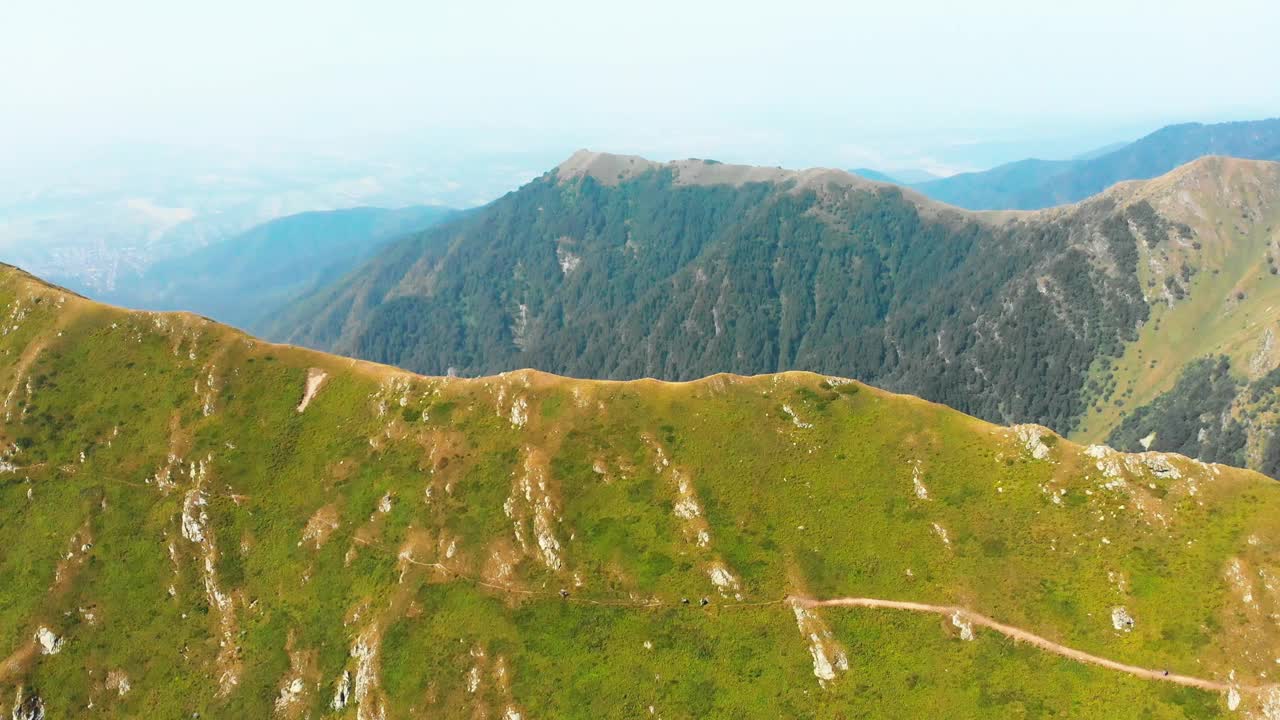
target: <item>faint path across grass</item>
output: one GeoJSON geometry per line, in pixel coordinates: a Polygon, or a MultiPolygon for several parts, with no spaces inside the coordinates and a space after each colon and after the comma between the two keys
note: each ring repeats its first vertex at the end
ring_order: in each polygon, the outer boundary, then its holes
{"type": "MultiPolygon", "coordinates": [[[[1151,680],[1161,681],[1213,692],[1226,692],[1232,689],[1254,691],[1265,690],[1273,686],[1254,686],[1238,685],[1122,663],[1066,646],[1026,630],[1000,622],[962,607],[862,597],[843,597],[822,600],[797,596],[788,596],[780,599],[764,601],[716,603],[720,608],[740,608],[776,605],[796,605],[807,608],[838,607],[859,607],[877,609],[893,609],[955,617],[972,624],[990,629],[1016,641],[1024,642],[1062,657],[1151,680]]],[[[604,600],[581,597],[575,594],[561,595],[556,591],[527,589],[492,583],[461,573],[440,563],[419,561],[402,554],[400,558],[412,564],[431,568],[461,580],[468,580],[478,585],[502,592],[550,598],[560,596],[561,601],[594,605],[648,609],[671,606],[676,603],[655,598],[643,600],[613,599],[604,600]]]]}
{"type": "MultiPolygon", "coordinates": [[[[1233,686],[1226,683],[1125,664],[1068,647],[1020,628],[1001,623],[985,616],[957,606],[934,605],[914,602],[855,597],[834,598],[822,600],[794,597],[792,601],[804,607],[859,607],[903,610],[936,614],[951,617],[957,616],[967,622],[993,630],[1016,641],[1025,642],[1044,650],[1076,661],[1095,665],[1146,679],[1157,680],[1210,691],[1227,691],[1233,686]]],[[[1259,690],[1265,688],[1257,687],[1235,686],[1239,689],[1259,690]]]]}

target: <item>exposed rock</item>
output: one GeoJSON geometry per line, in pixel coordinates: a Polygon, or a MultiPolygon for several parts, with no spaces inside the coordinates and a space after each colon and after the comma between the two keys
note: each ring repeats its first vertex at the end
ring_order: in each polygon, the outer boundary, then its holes
{"type": "Polygon", "coordinates": [[[716,587],[725,590],[736,589],[738,585],[736,578],[721,564],[716,564],[709,569],[708,573],[711,580],[716,587]]]}
{"type": "Polygon", "coordinates": [[[1257,604],[1254,594],[1253,584],[1248,576],[1244,566],[1239,558],[1233,558],[1228,565],[1227,577],[1232,587],[1239,596],[1244,605],[1251,608],[1256,608],[1257,604]]]}
{"type": "Polygon", "coordinates": [[[305,688],[303,680],[299,677],[295,677],[281,688],[280,693],[275,702],[275,712],[282,713],[288,710],[299,698],[305,688]]]}
{"type": "Polygon", "coordinates": [[[19,687],[16,692],[14,705],[11,715],[11,720],[45,720],[45,711],[43,701],[39,695],[33,692],[29,694],[25,693],[24,688],[19,687]]]}
{"type": "Polygon", "coordinates": [[[1280,688],[1273,686],[1266,693],[1262,699],[1261,711],[1263,720],[1280,720],[1280,688]]]}
{"type": "Polygon", "coordinates": [[[790,418],[792,423],[798,428],[805,429],[809,429],[813,427],[812,423],[805,422],[801,420],[789,405],[784,404],[782,407],[784,413],[790,418]]]}
{"type": "Polygon", "coordinates": [[[107,689],[116,691],[119,697],[124,697],[131,689],[130,681],[126,673],[121,670],[114,670],[107,673],[106,684],[107,689]]]}
{"type": "Polygon", "coordinates": [[[1028,424],[1016,425],[1011,428],[1019,440],[1035,460],[1048,460],[1050,453],[1050,446],[1044,442],[1044,438],[1049,437],[1057,438],[1048,429],[1038,425],[1028,424]]]}
{"type": "Polygon", "coordinates": [[[518,428],[522,428],[526,423],[528,419],[528,405],[525,397],[520,397],[513,403],[510,414],[510,421],[512,425],[518,428]]]}
{"type": "Polygon", "coordinates": [[[522,351],[528,348],[527,332],[529,319],[529,310],[528,305],[524,303],[520,303],[517,307],[517,311],[513,318],[511,330],[513,344],[518,349],[522,351]]]}
{"type": "Polygon", "coordinates": [[[694,492],[693,487],[686,474],[679,470],[674,471],[677,481],[677,487],[678,497],[673,506],[673,513],[681,519],[690,520],[702,516],[702,509],[694,492]]]}
{"type": "Polygon", "coordinates": [[[1274,328],[1268,326],[1259,341],[1257,351],[1250,360],[1249,372],[1251,377],[1259,377],[1275,367],[1276,359],[1273,352],[1277,346],[1274,328]]]}
{"type": "Polygon", "coordinates": [[[367,630],[358,637],[350,652],[351,657],[356,660],[356,670],[353,697],[357,707],[357,720],[382,720],[385,716],[385,709],[381,699],[378,695],[379,679],[377,666],[380,639],[376,626],[367,630]]]}
{"type": "Polygon", "coordinates": [[[1135,621],[1124,607],[1116,606],[1111,611],[1111,621],[1114,629],[1118,631],[1130,632],[1134,629],[1135,621]]]}
{"type": "Polygon", "coordinates": [[[62,648],[64,640],[46,627],[42,626],[36,632],[35,637],[40,647],[40,651],[42,655],[56,655],[62,648]]]}
{"type": "Polygon", "coordinates": [[[313,368],[308,371],[308,376],[306,380],[304,395],[296,410],[300,413],[304,412],[309,406],[315,397],[328,376],[326,372],[317,368],[313,368]]]}
{"type": "Polygon", "coordinates": [[[205,496],[198,486],[204,479],[203,462],[198,470],[191,470],[198,487],[188,492],[184,499],[181,521],[182,535],[189,541],[197,545],[202,559],[201,566],[203,580],[209,604],[216,612],[221,634],[218,664],[222,671],[219,679],[220,693],[226,696],[239,682],[240,665],[235,648],[235,637],[237,629],[234,605],[230,597],[222,591],[217,582],[216,563],[218,551],[208,527],[209,519],[206,511],[207,503],[205,496]]]}
{"type": "Polygon", "coordinates": [[[1162,453],[1147,453],[1142,456],[1144,465],[1154,474],[1159,477],[1173,479],[1181,478],[1181,472],[1169,460],[1168,456],[1162,453]]]}
{"type": "Polygon", "coordinates": [[[842,647],[836,642],[832,633],[815,611],[803,607],[796,602],[791,605],[800,631],[808,641],[815,675],[822,687],[837,678],[837,672],[847,671],[849,666],[847,655],[842,647]]]}
{"type": "Polygon", "coordinates": [[[567,276],[577,269],[583,259],[561,246],[556,248],[557,259],[563,275],[567,276]]]}
{"type": "Polygon", "coordinates": [[[193,543],[204,543],[204,528],[208,521],[208,516],[203,508],[208,504],[204,496],[199,490],[193,490],[185,496],[181,521],[182,536],[193,543]]]}
{"type": "Polygon", "coordinates": [[[917,460],[912,463],[912,479],[915,496],[919,499],[924,500],[929,500],[929,495],[928,490],[922,480],[922,474],[920,462],[917,460]]]}
{"type": "Polygon", "coordinates": [[[347,705],[350,699],[351,689],[351,677],[350,672],[344,670],[336,686],[334,697],[330,705],[333,710],[343,710],[347,705]]]}
{"type": "Polygon", "coordinates": [[[708,575],[711,581],[724,597],[732,594],[736,599],[741,600],[740,585],[737,579],[722,562],[715,562],[708,570],[708,575]]]}
{"type": "Polygon", "coordinates": [[[517,472],[510,495],[504,503],[504,512],[513,521],[515,536],[521,547],[527,551],[531,550],[528,532],[530,525],[534,534],[533,541],[543,562],[552,570],[559,570],[563,566],[562,547],[554,529],[560,520],[557,497],[550,483],[551,479],[545,454],[533,448],[526,448],[524,461],[521,470],[517,472]]]}
{"type": "Polygon", "coordinates": [[[691,519],[701,516],[701,509],[696,500],[686,497],[681,497],[673,506],[673,511],[676,516],[683,519],[691,519]]]}
{"type": "Polygon", "coordinates": [[[946,548],[951,548],[951,543],[948,532],[945,527],[936,522],[931,524],[933,529],[946,548]]]}

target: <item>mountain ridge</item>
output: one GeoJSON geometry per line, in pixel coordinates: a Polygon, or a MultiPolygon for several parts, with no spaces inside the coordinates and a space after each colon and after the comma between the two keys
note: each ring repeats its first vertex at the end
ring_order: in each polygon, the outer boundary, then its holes
{"type": "Polygon", "coordinates": [[[697,158],[659,162],[639,156],[580,149],[550,171],[561,183],[589,176],[605,185],[613,185],[649,171],[671,170],[676,185],[722,185],[735,187],[750,183],[794,184],[797,190],[810,189],[828,183],[855,189],[894,189],[923,207],[935,207],[970,218],[1000,221],[1055,215],[1064,211],[1122,196],[1126,199],[1147,197],[1176,183],[1212,179],[1225,172],[1248,172],[1263,173],[1280,168],[1280,160],[1247,158],[1218,154],[1207,154],[1196,157],[1154,177],[1121,180],[1087,197],[1042,208],[1018,209],[969,209],[932,198],[908,185],[868,178],[848,170],[818,166],[799,169],[743,164],[733,164],[697,158]]]}
{"type": "MultiPolygon", "coordinates": [[[[867,178],[849,170],[820,166],[791,169],[775,166],[727,163],[701,158],[689,158],[667,161],[651,160],[642,156],[583,149],[572,152],[570,156],[550,170],[561,182],[589,176],[603,183],[614,183],[651,170],[670,169],[676,172],[676,183],[695,185],[739,185],[750,182],[766,182],[779,183],[815,178],[811,183],[834,179],[849,187],[904,188],[901,184],[867,178]]],[[[1091,196],[1051,207],[1009,211],[1018,216],[1023,216],[1052,211],[1095,200],[1113,191],[1126,190],[1153,183],[1157,186],[1188,176],[1211,176],[1225,168],[1263,168],[1280,165],[1280,160],[1232,156],[1218,153],[1208,153],[1196,157],[1152,178],[1132,178],[1118,181],[1091,196]]],[[[925,197],[926,202],[950,207],[965,215],[984,216],[1001,211],[968,209],[925,197]]]]}
{"type": "Polygon", "coordinates": [[[0,710],[71,715],[90,703],[104,716],[168,715],[398,717],[438,711],[538,717],[631,717],[654,706],[668,716],[915,714],[943,703],[959,716],[1003,715],[1028,707],[1071,707],[1114,717],[1210,717],[1238,709],[1257,718],[1277,694],[1266,678],[1278,629],[1260,619],[1280,605],[1260,584],[1280,563],[1280,487],[1254,473],[1155,452],[1134,456],[1078,445],[1035,426],[997,427],[940,405],[823,375],[715,376],[690,383],[577,381],[528,370],[478,379],[415,376],[399,369],[268,343],[193,315],[120,310],[79,298],[14,270],[0,269],[1,354],[19,361],[0,365],[4,451],[0,493],[0,710]],[[1159,682],[1161,666],[1187,688],[1159,682]]]}
{"type": "Polygon", "coordinates": [[[1101,192],[1118,182],[1155,177],[1204,155],[1224,155],[1263,160],[1280,160],[1280,118],[1213,124],[1187,123],[1163,127],[1137,140],[1105,153],[1060,161],[1029,159],[1008,163],[986,171],[967,173],[912,185],[916,190],[942,201],[974,209],[1036,209],[1078,201],[1101,192]]]}
{"type": "Polygon", "coordinates": [[[791,186],[794,191],[815,190],[830,186],[859,190],[873,189],[880,190],[894,189],[922,208],[939,213],[956,212],[997,222],[1015,215],[1005,211],[970,211],[932,199],[908,186],[867,178],[848,170],[830,167],[813,167],[797,169],[757,165],[724,163],[719,161],[695,158],[658,162],[636,155],[627,155],[580,149],[551,171],[561,183],[588,177],[611,187],[647,172],[670,171],[675,186],[719,186],[740,187],[747,184],[761,183],[791,186]]]}

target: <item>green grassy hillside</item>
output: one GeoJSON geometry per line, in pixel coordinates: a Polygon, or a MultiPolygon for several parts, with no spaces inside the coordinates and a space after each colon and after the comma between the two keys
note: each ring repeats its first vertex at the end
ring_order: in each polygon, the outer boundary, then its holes
{"type": "Polygon", "coordinates": [[[1127,450],[1160,449],[1241,466],[1247,465],[1273,477],[1280,477],[1280,439],[1273,430],[1280,422],[1280,368],[1250,382],[1237,378],[1227,356],[1197,360],[1183,371],[1174,387],[1127,415],[1107,438],[1108,445],[1127,450]]]}
{"type": "Polygon", "coordinates": [[[1256,474],[1159,454],[1123,455],[1079,446],[1034,426],[1000,428],[921,400],[818,375],[718,376],[687,383],[577,381],[527,371],[471,380],[435,378],[259,341],[194,316],[130,312],[97,305],[7,268],[0,275],[3,470],[0,474],[0,712],[53,717],[605,717],[1037,717],[1194,718],[1265,713],[1280,697],[1271,686],[1280,634],[1280,486],[1256,474]],[[890,609],[805,607],[788,598],[842,596],[953,604],[1096,656],[1221,683],[1206,691],[1078,662],[953,618],[890,609]]]}
{"type": "MultiPolygon", "coordinates": [[[[1167,224],[1157,228],[1134,228],[1143,239],[1139,244],[1139,275],[1152,308],[1150,319],[1118,358],[1095,364],[1091,386],[1098,390],[1073,435],[1084,441],[1101,441],[1136,411],[1147,407],[1168,391],[1201,359],[1220,356],[1228,359],[1232,376],[1241,384],[1256,382],[1280,366],[1280,269],[1280,165],[1211,157],[1151,182],[1120,185],[1109,193],[1118,203],[1147,201],[1165,222],[1183,226],[1188,233],[1167,224]]],[[[1258,468],[1269,441],[1280,445],[1275,416],[1266,412],[1250,413],[1251,401],[1236,405],[1228,418],[1212,420],[1224,426],[1233,419],[1243,422],[1249,438],[1243,462],[1258,468]]],[[[1161,428],[1156,424],[1131,431],[1142,437],[1161,428]]],[[[1152,448],[1166,449],[1163,439],[1158,431],[1152,448]]],[[[1270,392],[1261,394],[1257,400],[1269,400],[1270,392]]]]}

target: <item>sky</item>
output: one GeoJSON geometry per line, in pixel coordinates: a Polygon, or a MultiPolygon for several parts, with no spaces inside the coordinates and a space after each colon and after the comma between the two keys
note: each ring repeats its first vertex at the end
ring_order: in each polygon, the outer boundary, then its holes
{"type": "Polygon", "coordinates": [[[6,0],[0,31],[0,166],[21,170],[119,147],[157,145],[215,154],[230,146],[249,153],[318,152],[419,157],[429,163],[434,153],[564,155],[578,147],[667,158],[692,156],[768,165],[903,168],[949,173],[1027,156],[1063,157],[1144,134],[1170,122],[1252,119],[1279,115],[1280,5],[1272,0],[1126,0],[913,2],[654,0],[624,4],[597,0],[443,1],[222,0],[218,2],[6,0]]]}

